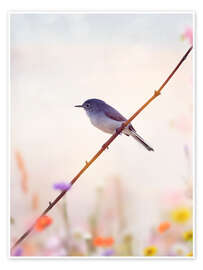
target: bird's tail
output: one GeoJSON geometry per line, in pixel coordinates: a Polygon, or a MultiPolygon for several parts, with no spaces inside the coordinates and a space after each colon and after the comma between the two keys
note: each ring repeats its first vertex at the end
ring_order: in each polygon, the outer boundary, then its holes
{"type": "Polygon", "coordinates": [[[149,151],[154,151],[154,149],[147,144],[142,137],[138,135],[136,131],[135,132],[134,130],[130,132],[130,135],[139,142],[149,151]]]}

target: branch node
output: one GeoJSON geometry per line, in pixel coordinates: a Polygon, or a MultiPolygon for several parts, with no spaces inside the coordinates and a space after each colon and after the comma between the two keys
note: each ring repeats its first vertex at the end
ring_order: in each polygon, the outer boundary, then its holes
{"type": "Polygon", "coordinates": [[[51,200],[50,202],[49,200],[49,206],[53,205],[52,204],[51,200]]]}
{"type": "Polygon", "coordinates": [[[160,91],[156,90],[154,92],[154,96],[156,97],[160,95],[161,94],[160,91]]]}
{"type": "Polygon", "coordinates": [[[102,149],[106,148],[106,144],[103,144],[102,147],[102,149]]]}
{"type": "Polygon", "coordinates": [[[88,161],[85,161],[86,165],[90,164],[88,162],[88,161]]]}
{"type": "Polygon", "coordinates": [[[109,148],[106,144],[106,143],[102,145],[102,149],[107,149],[108,151],[109,148]]]}

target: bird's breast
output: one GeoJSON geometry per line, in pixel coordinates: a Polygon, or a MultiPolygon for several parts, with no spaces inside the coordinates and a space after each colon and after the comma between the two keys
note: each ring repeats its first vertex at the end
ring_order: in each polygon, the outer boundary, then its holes
{"type": "Polygon", "coordinates": [[[88,115],[90,120],[93,125],[104,132],[109,133],[111,134],[115,132],[117,128],[119,128],[121,126],[122,122],[118,121],[116,121],[106,116],[105,114],[101,113],[100,114],[92,115],[88,115]]]}

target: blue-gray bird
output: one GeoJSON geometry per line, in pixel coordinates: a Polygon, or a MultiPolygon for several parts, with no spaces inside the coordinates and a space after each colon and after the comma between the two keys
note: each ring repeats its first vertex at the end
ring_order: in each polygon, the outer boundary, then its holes
{"type": "MultiPolygon", "coordinates": [[[[86,112],[92,124],[96,127],[104,132],[112,134],[120,127],[122,123],[128,120],[115,109],[114,108],[103,101],[98,99],[88,99],[81,105],[76,105],[75,107],[83,108],[86,112]]],[[[153,148],[148,145],[141,136],[139,136],[133,127],[131,123],[121,132],[128,136],[131,136],[139,142],[149,151],[154,151],[153,148]]]]}

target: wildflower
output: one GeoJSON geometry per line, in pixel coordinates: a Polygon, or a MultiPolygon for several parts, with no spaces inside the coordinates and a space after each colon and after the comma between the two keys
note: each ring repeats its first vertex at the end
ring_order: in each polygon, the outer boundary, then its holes
{"type": "Polygon", "coordinates": [[[121,243],[119,240],[120,243],[117,243],[117,245],[115,247],[116,252],[115,252],[117,256],[133,256],[133,235],[131,233],[127,232],[126,231],[122,238],[122,239],[121,243]]]}
{"type": "Polygon", "coordinates": [[[22,256],[23,253],[23,249],[21,248],[17,248],[13,254],[13,256],[22,256]]]}
{"type": "Polygon", "coordinates": [[[177,242],[177,243],[172,246],[171,249],[172,254],[174,254],[174,256],[185,256],[186,253],[187,255],[189,251],[187,246],[185,244],[177,242]]]}
{"type": "Polygon", "coordinates": [[[51,224],[52,224],[53,221],[51,217],[45,215],[41,217],[40,217],[35,225],[35,229],[38,231],[42,231],[43,230],[51,224]]]}
{"type": "Polygon", "coordinates": [[[21,245],[23,245],[23,255],[26,256],[32,256],[36,255],[38,249],[38,245],[32,242],[25,242],[21,245]]]}
{"type": "Polygon", "coordinates": [[[59,183],[55,183],[53,186],[54,189],[64,191],[68,191],[70,189],[72,185],[69,183],[61,182],[57,182],[59,183]]]}
{"type": "Polygon", "coordinates": [[[154,246],[149,246],[144,249],[144,256],[152,256],[156,255],[157,251],[157,247],[153,245],[154,246]]]}
{"type": "Polygon", "coordinates": [[[190,230],[183,233],[183,239],[186,241],[192,241],[193,239],[193,232],[194,231],[190,230]]]}
{"type": "Polygon", "coordinates": [[[18,168],[21,174],[21,187],[24,193],[27,193],[28,191],[28,176],[27,171],[25,167],[24,161],[20,152],[16,151],[15,155],[18,168]]]}
{"type": "Polygon", "coordinates": [[[182,208],[178,208],[174,210],[171,212],[171,216],[174,222],[175,221],[177,223],[184,223],[188,221],[191,217],[191,212],[189,208],[183,207],[182,208]]]}
{"type": "Polygon", "coordinates": [[[103,246],[112,246],[114,243],[114,239],[112,237],[108,237],[108,238],[103,239],[103,246]]]}
{"type": "Polygon", "coordinates": [[[170,222],[166,221],[165,222],[161,222],[158,227],[157,229],[159,233],[162,233],[168,230],[168,228],[169,230],[171,226],[170,222]]]}
{"type": "Polygon", "coordinates": [[[94,246],[103,246],[103,238],[101,237],[96,237],[93,241],[94,246]]]}
{"type": "Polygon", "coordinates": [[[193,252],[191,252],[193,251],[189,252],[186,256],[193,256],[193,252]]]}
{"type": "Polygon", "coordinates": [[[184,152],[186,157],[189,158],[189,150],[188,145],[184,145],[184,152]]]}
{"type": "Polygon", "coordinates": [[[108,249],[104,251],[101,255],[104,256],[113,256],[114,254],[114,250],[112,249],[108,249]]]}
{"type": "Polygon", "coordinates": [[[60,248],[61,244],[61,239],[57,236],[52,236],[46,241],[45,246],[49,249],[56,249],[60,248]]]}
{"type": "Polygon", "coordinates": [[[15,221],[13,217],[10,217],[10,223],[11,225],[15,224],[15,221]]]}
{"type": "Polygon", "coordinates": [[[114,239],[111,237],[104,238],[100,237],[96,237],[93,241],[93,243],[95,246],[108,247],[113,245],[114,243],[114,239]]]}
{"type": "Polygon", "coordinates": [[[193,32],[191,28],[187,28],[181,37],[182,41],[183,40],[187,39],[192,46],[193,40],[193,32]]]}
{"type": "Polygon", "coordinates": [[[92,235],[90,233],[86,232],[83,234],[83,238],[86,240],[90,240],[92,237],[92,235]]]}
{"type": "Polygon", "coordinates": [[[32,196],[32,209],[35,210],[38,208],[39,204],[39,197],[37,193],[34,193],[32,196]]]}
{"type": "Polygon", "coordinates": [[[78,240],[81,240],[83,237],[82,233],[79,231],[75,231],[73,234],[74,238],[78,240]]]}

